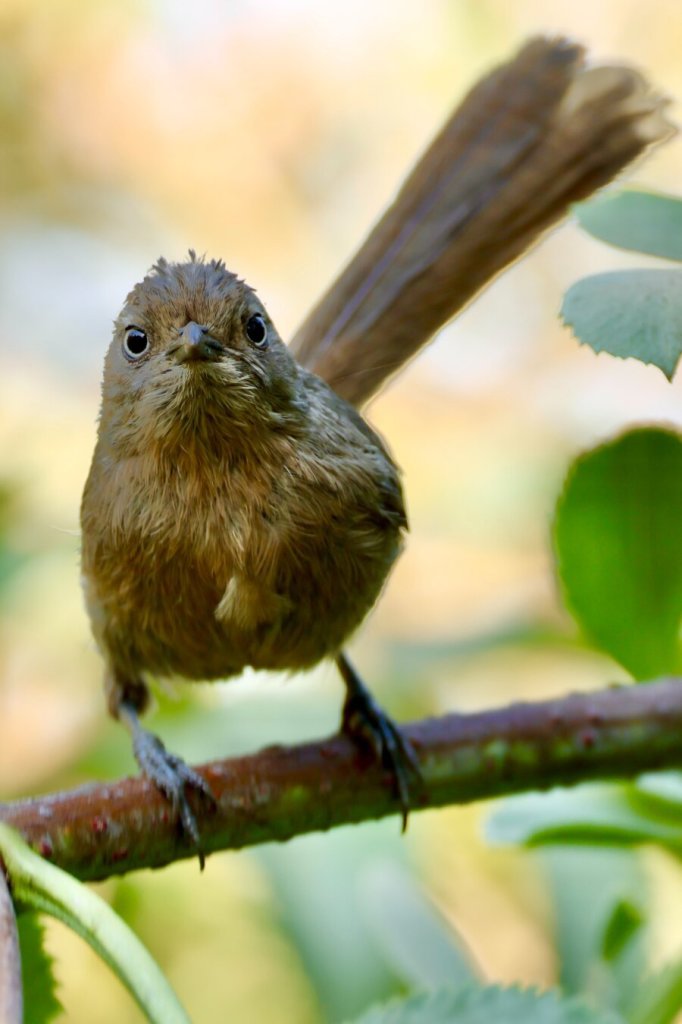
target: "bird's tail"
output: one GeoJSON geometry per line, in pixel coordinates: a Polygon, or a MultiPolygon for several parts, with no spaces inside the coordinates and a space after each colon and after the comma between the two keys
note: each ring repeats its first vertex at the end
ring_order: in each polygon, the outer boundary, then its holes
{"type": "Polygon", "coordinates": [[[666,101],[652,91],[639,73],[624,66],[585,68],[583,48],[567,41],[538,38],[525,45],[518,55],[476,84],[413,169],[393,202],[358,251],[296,333],[291,348],[302,363],[325,379],[337,392],[358,407],[368,400],[437,330],[467,304],[470,299],[562,217],[571,204],[591,194],[652,145],[666,138],[674,131],[664,112],[666,101]]]}

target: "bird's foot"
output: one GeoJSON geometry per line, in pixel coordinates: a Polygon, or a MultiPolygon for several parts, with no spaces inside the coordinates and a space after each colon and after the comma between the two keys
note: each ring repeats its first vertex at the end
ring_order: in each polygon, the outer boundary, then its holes
{"type": "Polygon", "coordinates": [[[418,759],[411,744],[392,720],[381,708],[344,655],[340,655],[337,662],[347,688],[347,694],[343,709],[341,730],[353,739],[371,747],[377,759],[391,774],[402,811],[403,832],[407,826],[409,812],[414,803],[413,790],[423,788],[423,779],[418,759]]]}
{"type": "Polygon", "coordinates": [[[191,840],[197,852],[202,871],[205,862],[200,833],[195,814],[188,800],[188,790],[195,790],[213,809],[216,805],[216,800],[206,780],[180,757],[169,752],[157,736],[140,725],[136,710],[130,705],[122,704],[119,710],[119,717],[131,732],[134,756],[142,772],[166,798],[180,821],[184,832],[191,840]]]}

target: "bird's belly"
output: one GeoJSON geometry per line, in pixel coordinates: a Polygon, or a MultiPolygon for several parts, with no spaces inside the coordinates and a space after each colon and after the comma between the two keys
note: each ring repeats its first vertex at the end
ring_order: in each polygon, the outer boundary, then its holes
{"type": "Polygon", "coordinates": [[[104,646],[123,649],[136,668],[160,675],[177,675],[190,679],[219,679],[240,673],[246,666],[276,670],[294,670],[310,667],[325,657],[335,654],[373,606],[397,549],[396,537],[388,537],[373,550],[326,537],[309,540],[307,546],[299,545],[293,571],[290,551],[272,559],[267,575],[250,574],[231,563],[183,558],[180,551],[165,559],[157,546],[154,565],[141,566],[109,604],[108,623],[117,636],[110,635],[104,646]]]}

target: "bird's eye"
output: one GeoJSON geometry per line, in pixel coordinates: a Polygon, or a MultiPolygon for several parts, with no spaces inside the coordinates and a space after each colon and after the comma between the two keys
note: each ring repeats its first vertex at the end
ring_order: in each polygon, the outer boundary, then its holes
{"type": "Polygon", "coordinates": [[[264,317],[259,314],[254,314],[247,322],[245,328],[246,334],[249,339],[256,347],[261,348],[267,347],[268,341],[268,332],[266,323],[264,317]]]}
{"type": "Polygon", "coordinates": [[[145,331],[136,327],[130,327],[126,329],[123,345],[123,351],[126,358],[130,361],[135,361],[140,359],[149,350],[149,341],[145,331]]]}

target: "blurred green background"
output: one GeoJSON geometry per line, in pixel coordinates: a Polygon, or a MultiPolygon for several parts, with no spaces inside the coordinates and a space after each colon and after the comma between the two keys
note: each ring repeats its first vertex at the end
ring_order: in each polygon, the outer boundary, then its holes
{"type": "MultiPolygon", "coordinates": [[[[159,255],[181,259],[189,246],[224,260],[257,288],[285,338],[365,234],[418,152],[474,78],[535,32],[563,32],[584,41],[599,60],[624,59],[640,67],[670,96],[682,95],[682,9],[675,0],[654,1],[426,0],[239,2],[160,0],[1,0],[0,15],[0,778],[3,799],[133,771],[127,738],[104,714],[100,662],[89,635],[78,580],[78,506],[94,440],[101,364],[113,319],[126,293],[159,255]]],[[[403,466],[411,527],[410,541],[377,609],[352,645],[355,660],[386,706],[399,719],[558,694],[626,678],[622,668],[582,646],[557,597],[548,541],[553,505],[569,460],[577,451],[635,421],[681,422],[679,391],[655,369],[582,350],[555,318],[563,289],[587,271],[643,264],[642,258],[615,253],[566,225],[497,283],[371,406],[370,415],[403,466]]],[[[489,981],[553,984],[558,974],[553,905],[544,873],[530,854],[486,846],[480,832],[487,807],[414,814],[404,838],[397,819],[258,850],[213,856],[202,877],[195,862],[112,882],[101,887],[149,945],[196,1021],[316,1024],[344,1019],[429,973],[396,945],[396,936],[414,934],[415,916],[396,924],[395,909],[409,892],[433,905],[489,981]]],[[[294,679],[253,674],[228,686],[194,686],[163,694],[153,724],[176,751],[198,760],[329,733],[337,724],[342,688],[331,667],[294,679]]],[[[101,1024],[142,1019],[127,996],[86,946],[59,925],[49,925],[68,1021],[101,1024]]],[[[653,966],[682,948],[682,875],[661,852],[648,852],[642,862],[657,913],[647,956],[653,966]]],[[[633,175],[649,188],[678,189],[681,148],[673,142],[633,175]]]]}

